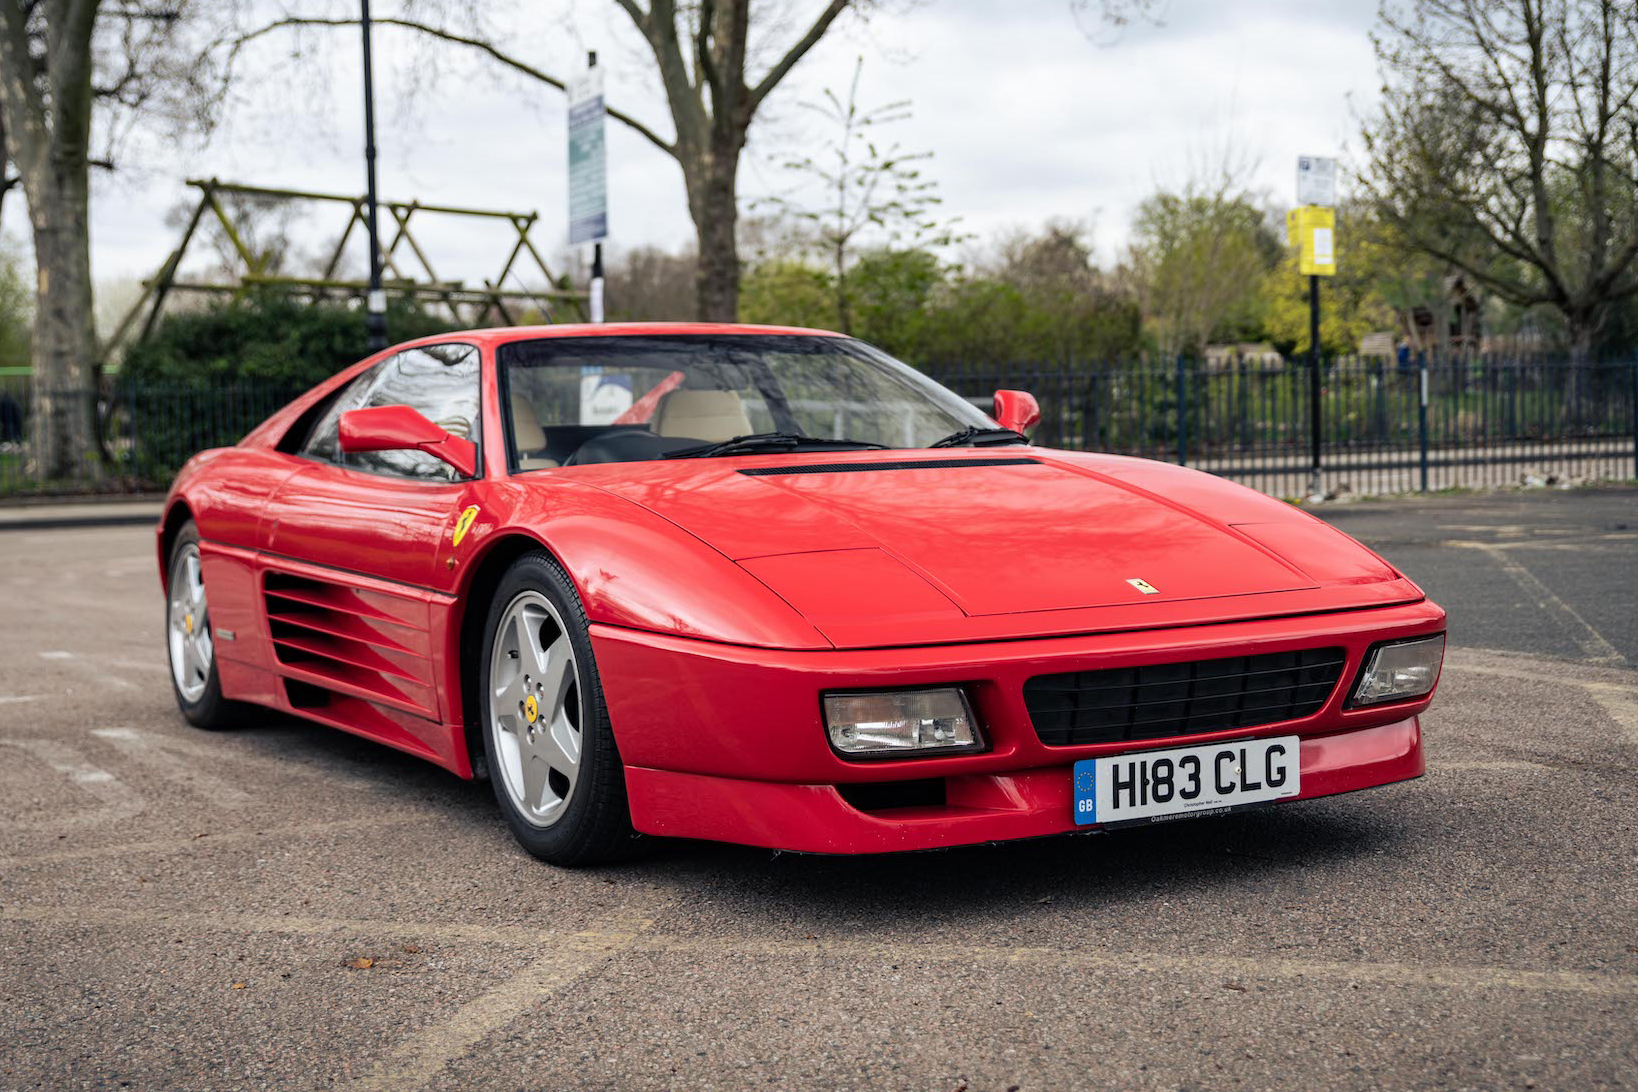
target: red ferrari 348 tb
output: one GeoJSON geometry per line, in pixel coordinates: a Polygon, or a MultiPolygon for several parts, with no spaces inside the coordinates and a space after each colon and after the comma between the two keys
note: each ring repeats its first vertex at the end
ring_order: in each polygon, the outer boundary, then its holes
{"type": "Polygon", "coordinates": [[[1028,394],[998,391],[993,417],[862,342],[818,331],[704,324],[493,329],[410,342],[362,361],[290,404],[233,447],[201,452],[177,476],[158,531],[172,677],[183,715],[202,728],[234,724],[237,702],[271,707],[378,740],[468,777],[488,775],[508,825],[531,854],[565,865],[610,859],[644,833],[832,853],[914,850],[1150,822],[1333,794],[1417,777],[1424,771],[1419,722],[1439,679],[1446,617],[1411,581],[1355,541],[1295,508],[1205,473],[1147,460],[1036,448],[1023,436],[1039,415],[1028,394]]]}

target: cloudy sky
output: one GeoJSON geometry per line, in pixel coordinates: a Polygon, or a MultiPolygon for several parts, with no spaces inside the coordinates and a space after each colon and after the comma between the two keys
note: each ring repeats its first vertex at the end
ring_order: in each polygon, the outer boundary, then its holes
{"type": "MultiPolygon", "coordinates": [[[[889,12],[842,25],[787,80],[756,127],[742,175],[745,196],[791,187],[777,164],[816,133],[813,115],[800,107],[826,87],[845,88],[857,57],[865,58],[861,98],[866,105],[909,98],[915,115],[892,134],[906,147],[934,153],[930,168],[950,212],[979,234],[1059,217],[1090,222],[1103,260],[1114,259],[1135,204],[1159,185],[1178,184],[1200,161],[1232,152],[1252,167],[1251,184],[1277,202],[1290,201],[1296,155],[1357,151],[1355,115],[1375,101],[1376,79],[1368,35],[1375,18],[1375,0],[1171,0],[1159,26],[1132,25],[1115,37],[1073,14],[1070,0],[902,0],[889,12]]],[[[165,214],[188,197],[184,179],[200,175],[346,193],[363,191],[356,36],[320,30],[301,40],[306,57],[291,62],[292,37],[268,39],[249,54],[236,106],[208,142],[135,138],[122,157],[130,169],[98,181],[93,210],[94,263],[99,281],[148,275],[175,242],[165,214]]],[[[490,63],[446,52],[436,60],[406,31],[377,30],[380,189],[385,198],[540,211],[548,253],[561,253],[566,217],[564,100],[544,86],[500,75],[490,63]]],[[[570,72],[590,48],[599,49],[609,82],[608,99],[666,131],[667,113],[634,32],[607,0],[496,0],[509,50],[546,69],[570,72]]],[[[609,133],[611,228],[616,243],[678,246],[691,238],[678,169],[665,155],[611,121],[609,133]]],[[[504,237],[428,220],[423,237],[443,277],[491,276],[504,256],[504,237]]],[[[26,234],[20,201],[10,201],[4,219],[9,235],[26,234]]],[[[328,211],[300,228],[314,246],[331,225],[328,211]]],[[[815,0],[790,0],[798,13],[819,7],[815,0]]]]}

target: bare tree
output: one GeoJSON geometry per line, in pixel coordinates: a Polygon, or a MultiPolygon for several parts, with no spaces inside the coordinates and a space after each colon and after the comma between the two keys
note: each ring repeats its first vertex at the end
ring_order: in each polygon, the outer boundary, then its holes
{"type": "MultiPolygon", "coordinates": [[[[158,85],[169,73],[155,55],[170,40],[187,0],[131,0],[118,9],[100,10],[99,0],[0,0],[0,107],[6,150],[26,197],[38,275],[33,336],[33,401],[31,469],[40,478],[89,476],[97,470],[92,391],[96,353],[89,245],[89,170],[92,165],[93,105],[102,101],[128,113],[149,110],[158,85]]],[[[105,126],[103,131],[114,141],[118,126],[105,126]]]]}
{"type": "MultiPolygon", "coordinates": [[[[737,317],[740,268],[735,244],[738,215],[738,169],[751,124],[774,89],[825,35],[845,11],[865,7],[870,0],[828,0],[798,21],[790,4],[781,9],[744,0],[650,0],[645,8],[638,0],[612,0],[633,22],[650,50],[670,110],[672,135],[667,137],[624,110],[609,109],[609,116],[631,129],[679,163],[697,236],[696,306],[701,319],[730,321],[737,317]],[[758,23],[776,27],[793,20],[805,28],[794,39],[772,50],[773,61],[754,74],[750,47],[754,6],[758,23]]],[[[567,88],[564,78],[509,51],[495,36],[406,15],[372,19],[377,26],[401,28],[484,55],[506,68],[561,92],[567,88]]],[[[219,71],[224,84],[231,78],[234,58],[247,43],[283,28],[357,26],[356,19],[290,14],[236,34],[222,43],[226,55],[219,71]]]]}
{"type": "Polygon", "coordinates": [[[931,158],[931,152],[910,152],[897,143],[882,143],[875,134],[885,126],[910,119],[910,102],[903,100],[868,108],[859,105],[859,87],[864,61],[859,58],[845,99],[827,87],[819,103],[804,103],[832,131],[819,152],[786,161],[785,168],[801,178],[806,187],[817,186],[821,196],[817,203],[807,204],[791,196],[777,195],[762,202],[811,226],[817,244],[832,267],[837,321],[842,332],[851,332],[849,266],[860,244],[874,239],[883,245],[946,246],[958,240],[954,222],[942,220],[935,215],[942,202],[933,181],[924,177],[920,165],[931,158]]]}
{"type": "Polygon", "coordinates": [[[1611,304],[1638,292],[1638,5],[1616,0],[1412,0],[1405,8],[1384,8],[1375,48],[1385,85],[1382,111],[1364,127],[1372,167],[1364,182],[1383,219],[1416,249],[1454,265],[1495,296],[1520,307],[1548,306],[1562,315],[1572,352],[1585,359],[1611,304]]]}

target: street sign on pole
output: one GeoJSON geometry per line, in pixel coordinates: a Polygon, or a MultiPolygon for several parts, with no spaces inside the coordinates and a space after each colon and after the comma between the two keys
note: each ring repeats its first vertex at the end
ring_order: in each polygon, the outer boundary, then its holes
{"type": "Polygon", "coordinates": [[[1319,284],[1321,276],[1333,276],[1336,272],[1334,239],[1336,192],[1336,160],[1328,157],[1298,156],[1296,183],[1297,206],[1286,215],[1290,245],[1299,248],[1299,273],[1309,278],[1310,328],[1310,430],[1311,469],[1309,496],[1318,499],[1324,496],[1322,470],[1322,418],[1319,284]]]}
{"type": "Polygon", "coordinates": [[[569,244],[573,246],[604,240],[608,235],[606,165],[605,161],[603,73],[594,63],[583,75],[570,83],[568,129],[569,205],[569,244]]]}
{"type": "Polygon", "coordinates": [[[1331,207],[1336,206],[1336,160],[1332,158],[1311,156],[1298,156],[1297,168],[1296,201],[1298,205],[1309,205],[1331,207]]]}
{"type": "Polygon", "coordinates": [[[1336,274],[1335,253],[1335,213],[1333,208],[1306,205],[1287,211],[1288,244],[1299,249],[1299,272],[1306,276],[1331,276],[1336,274]]]}

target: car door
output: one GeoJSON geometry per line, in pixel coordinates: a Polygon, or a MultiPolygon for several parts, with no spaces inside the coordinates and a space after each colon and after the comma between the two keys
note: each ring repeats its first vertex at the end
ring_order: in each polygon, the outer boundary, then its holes
{"type": "MultiPolygon", "coordinates": [[[[451,533],[462,511],[474,503],[474,483],[423,451],[341,452],[338,437],[340,417],[351,409],[407,404],[451,433],[482,443],[480,350],[462,342],[406,349],[386,359],[344,389],[317,422],[300,453],[311,464],[283,483],[270,503],[263,535],[262,599],[277,672],[300,685],[285,688],[293,704],[357,724],[373,724],[365,709],[347,705],[358,700],[429,721],[444,720],[436,659],[455,575],[447,570],[451,533]]],[[[403,731],[403,718],[391,717],[372,733],[411,750],[422,750],[413,740],[392,738],[403,731]]]]}

